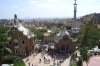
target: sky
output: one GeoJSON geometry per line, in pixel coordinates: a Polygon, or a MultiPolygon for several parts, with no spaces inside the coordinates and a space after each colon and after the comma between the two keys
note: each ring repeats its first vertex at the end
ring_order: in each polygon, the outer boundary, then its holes
{"type": "MultiPolygon", "coordinates": [[[[7,19],[14,18],[14,16],[12,15],[17,14],[18,18],[26,18],[24,19],[33,18],[56,18],[60,17],[62,18],[73,17],[74,11],[73,13],[74,8],[73,3],[74,5],[74,0],[0,0],[0,19],[7,19]]],[[[77,0],[77,17],[78,17],[88,14],[97,12],[95,13],[99,13],[100,11],[100,7],[99,3],[100,5],[100,0],[77,0]]]]}

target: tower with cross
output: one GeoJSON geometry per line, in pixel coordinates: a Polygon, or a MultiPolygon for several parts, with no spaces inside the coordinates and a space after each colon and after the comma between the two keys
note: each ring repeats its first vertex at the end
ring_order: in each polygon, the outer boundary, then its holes
{"type": "Polygon", "coordinates": [[[16,14],[14,16],[14,20],[12,21],[11,19],[10,23],[10,27],[18,26],[19,22],[16,14]]]}
{"type": "Polygon", "coordinates": [[[18,19],[16,13],[14,16],[14,25],[18,25],[18,19]]]}

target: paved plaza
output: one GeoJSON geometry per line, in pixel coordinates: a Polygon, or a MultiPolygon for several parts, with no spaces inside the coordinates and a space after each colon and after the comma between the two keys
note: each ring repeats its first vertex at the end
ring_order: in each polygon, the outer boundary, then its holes
{"type": "MultiPolygon", "coordinates": [[[[91,57],[89,62],[88,66],[100,66],[100,56],[95,56],[91,57]]],[[[83,66],[87,66],[85,61],[83,64],[83,66]]]]}
{"type": "Polygon", "coordinates": [[[25,61],[26,66],[29,66],[29,64],[30,62],[30,66],[31,66],[32,66],[33,63],[33,66],[63,66],[69,66],[70,58],[71,57],[63,56],[58,56],[60,57],[57,56],[55,61],[55,65],[53,65],[54,61],[53,63],[54,58],[53,60],[51,56],[46,54],[44,55],[46,59],[50,59],[50,62],[45,62],[44,64],[44,58],[43,60],[44,56],[43,58],[41,53],[39,53],[35,56],[31,55],[28,57],[23,59],[24,63],[25,61]],[[61,65],[60,64],[58,65],[57,64],[58,61],[58,64],[61,59],[62,61],[61,65]],[[39,63],[39,59],[41,59],[41,63],[39,63]],[[29,58],[29,60],[27,62],[26,60],[29,58]]]}

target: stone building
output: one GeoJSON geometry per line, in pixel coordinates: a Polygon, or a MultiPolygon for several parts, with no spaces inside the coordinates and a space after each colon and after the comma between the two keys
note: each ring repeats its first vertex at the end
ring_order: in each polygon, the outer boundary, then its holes
{"type": "Polygon", "coordinates": [[[13,55],[24,56],[28,55],[33,52],[34,48],[34,34],[33,34],[26,28],[21,25],[23,24],[20,24],[17,18],[17,16],[15,13],[14,17],[15,17],[13,21],[13,22],[10,23],[10,28],[7,33],[10,37],[11,35],[11,40],[9,42],[7,46],[8,47],[12,50],[12,53],[13,55]]]}
{"type": "Polygon", "coordinates": [[[54,37],[50,36],[50,34],[51,33],[47,32],[45,33],[44,34],[43,43],[46,44],[54,43],[54,39],[53,41],[54,37]]]}
{"type": "Polygon", "coordinates": [[[67,29],[65,29],[64,25],[62,29],[60,32],[60,33],[57,34],[54,39],[55,43],[55,48],[57,52],[66,52],[64,53],[69,52],[74,52],[76,50],[76,46],[77,40],[78,40],[77,35],[79,31],[79,30],[76,23],[77,19],[76,21],[76,6],[77,8],[76,0],[75,0],[74,9],[74,19],[70,33],[69,31],[68,33],[67,29]]]}

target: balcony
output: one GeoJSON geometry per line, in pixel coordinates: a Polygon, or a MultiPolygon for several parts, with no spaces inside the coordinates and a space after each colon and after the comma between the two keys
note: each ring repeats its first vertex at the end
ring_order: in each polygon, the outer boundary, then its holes
{"type": "Polygon", "coordinates": [[[18,43],[14,43],[14,47],[16,48],[20,47],[18,45],[18,43]]]}

